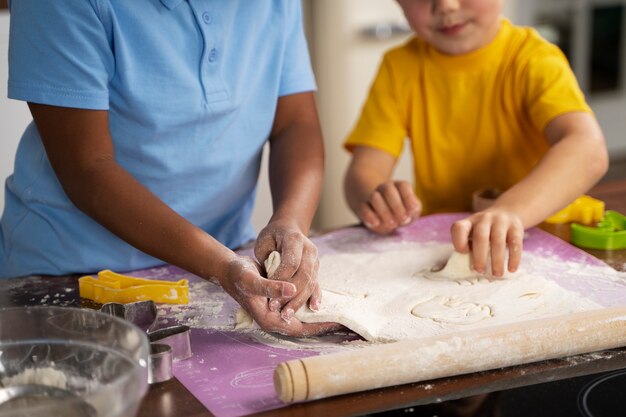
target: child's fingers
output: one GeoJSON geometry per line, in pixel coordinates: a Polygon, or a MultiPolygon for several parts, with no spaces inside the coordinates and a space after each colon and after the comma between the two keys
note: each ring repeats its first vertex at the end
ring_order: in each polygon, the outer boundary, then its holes
{"type": "Polygon", "coordinates": [[[402,199],[405,210],[407,215],[410,220],[415,219],[419,217],[421,213],[422,207],[421,203],[415,194],[412,186],[409,182],[405,181],[397,181],[396,185],[402,199]]]}
{"type": "Polygon", "coordinates": [[[255,256],[259,263],[262,265],[272,251],[276,250],[277,246],[276,242],[272,234],[263,234],[263,233],[258,236],[256,241],[254,250],[255,256]]]}
{"type": "Polygon", "coordinates": [[[509,272],[513,272],[517,271],[520,263],[523,250],[523,229],[521,226],[519,227],[509,229],[507,236],[507,243],[509,250],[508,268],[509,272]]]}
{"type": "Polygon", "coordinates": [[[381,220],[368,203],[363,203],[359,213],[359,217],[364,224],[368,229],[374,230],[380,226],[381,220]]]}
{"type": "Polygon", "coordinates": [[[286,281],[290,281],[300,266],[302,261],[304,246],[305,244],[303,235],[299,233],[287,233],[282,239],[280,247],[281,256],[280,263],[272,278],[286,281]]]}
{"type": "Polygon", "coordinates": [[[490,243],[491,265],[492,275],[498,277],[502,277],[504,273],[504,266],[506,253],[507,235],[509,226],[508,222],[496,221],[491,227],[490,243]]]}
{"type": "Polygon", "coordinates": [[[396,225],[400,225],[407,224],[410,220],[401,195],[395,183],[393,182],[388,182],[381,185],[376,189],[380,192],[390,210],[392,216],[396,225]]]}
{"type": "Polygon", "coordinates": [[[301,267],[296,273],[294,277],[294,283],[297,287],[299,291],[297,295],[289,300],[285,300],[285,304],[281,310],[281,317],[286,320],[290,320],[297,311],[310,300],[311,304],[319,306],[319,298],[321,291],[317,282],[317,273],[319,269],[319,261],[317,257],[317,252],[314,257],[308,256],[303,256],[303,261],[301,267]]]}
{"type": "Polygon", "coordinates": [[[281,310],[281,316],[284,320],[288,321],[294,316],[295,312],[299,310],[302,306],[306,304],[310,294],[308,290],[307,292],[301,292],[286,303],[281,310]]]}
{"type": "Polygon", "coordinates": [[[474,269],[476,272],[483,273],[486,271],[487,261],[490,249],[490,243],[491,221],[487,219],[483,218],[481,220],[473,225],[471,234],[472,242],[472,257],[474,269]]]}
{"type": "Polygon", "coordinates": [[[257,274],[243,274],[238,282],[234,284],[236,291],[245,297],[258,296],[262,296],[270,299],[288,297],[293,297],[297,292],[296,285],[282,281],[272,280],[264,278],[257,274]]]}
{"type": "Polygon", "coordinates": [[[287,321],[282,318],[278,313],[267,310],[267,307],[264,302],[265,300],[257,298],[249,301],[245,303],[245,307],[262,329],[271,332],[275,332],[286,335],[296,337],[306,337],[323,334],[331,331],[340,329],[342,326],[336,323],[303,323],[294,318],[287,321]]]}
{"type": "Polygon", "coordinates": [[[317,275],[319,268],[319,261],[316,248],[312,245],[311,251],[304,254],[298,269],[291,280],[295,284],[299,293],[290,299],[285,299],[281,300],[284,305],[281,310],[281,315],[285,320],[289,320],[309,299],[315,290],[317,282],[317,275]]]}
{"type": "Polygon", "coordinates": [[[394,217],[385,200],[382,195],[379,191],[375,191],[370,198],[369,203],[371,207],[381,220],[382,225],[380,226],[386,229],[395,229],[398,225],[394,219],[394,217]]]}
{"type": "Polygon", "coordinates": [[[315,287],[312,294],[310,299],[309,300],[309,308],[313,311],[318,311],[321,305],[322,299],[322,292],[319,283],[315,282],[315,287]]]}
{"type": "Polygon", "coordinates": [[[472,229],[472,222],[468,219],[465,219],[454,222],[451,228],[451,232],[452,242],[456,251],[462,253],[467,253],[469,250],[469,239],[470,233],[472,229]]]}

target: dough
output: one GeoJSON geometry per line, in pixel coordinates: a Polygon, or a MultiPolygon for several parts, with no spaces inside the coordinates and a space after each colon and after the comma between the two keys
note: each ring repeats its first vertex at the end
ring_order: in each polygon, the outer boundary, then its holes
{"type": "Polygon", "coordinates": [[[475,275],[475,273],[472,269],[472,263],[469,253],[464,254],[454,251],[445,263],[444,265],[433,267],[427,275],[433,279],[449,280],[449,279],[453,280],[465,278],[475,275]]]}
{"type": "Polygon", "coordinates": [[[411,314],[419,318],[428,319],[441,323],[454,324],[469,324],[478,322],[492,317],[493,314],[490,306],[474,302],[468,302],[455,296],[450,297],[446,296],[438,296],[424,302],[419,303],[412,308],[411,314]]]}
{"type": "Polygon", "coordinates": [[[254,322],[252,318],[242,307],[237,307],[235,314],[235,326],[234,328],[238,330],[243,329],[249,329],[254,328],[254,322]]]}
{"type": "MultiPolygon", "coordinates": [[[[451,255],[453,251],[451,244],[432,244],[403,242],[379,252],[345,253],[331,253],[321,257],[318,278],[322,291],[322,301],[320,311],[316,313],[303,306],[295,315],[303,322],[339,322],[370,341],[393,341],[437,335],[451,332],[600,308],[600,305],[578,294],[563,288],[535,271],[527,270],[522,266],[518,272],[501,279],[492,279],[471,271],[467,255],[451,255]],[[438,273],[432,273],[432,268],[442,264],[450,258],[446,267],[438,273]]],[[[534,254],[524,254],[524,261],[532,266],[534,254]]]]}
{"type": "Polygon", "coordinates": [[[280,265],[281,261],[281,257],[280,253],[276,251],[272,251],[264,262],[265,269],[267,273],[267,277],[271,279],[280,265]]]}
{"type": "MultiPolygon", "coordinates": [[[[451,280],[456,282],[460,285],[473,285],[480,282],[487,283],[492,278],[491,265],[491,258],[487,259],[487,269],[485,273],[478,273],[474,271],[470,253],[461,253],[454,251],[445,264],[437,265],[432,268],[428,271],[421,271],[415,275],[420,275],[432,280],[451,280]]],[[[509,277],[508,273],[504,273],[504,278],[509,277]]]]}

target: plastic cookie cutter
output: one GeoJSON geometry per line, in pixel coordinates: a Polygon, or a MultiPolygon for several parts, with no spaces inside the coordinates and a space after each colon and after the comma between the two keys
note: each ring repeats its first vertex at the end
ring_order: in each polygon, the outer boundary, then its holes
{"type": "Polygon", "coordinates": [[[80,297],[92,300],[102,304],[111,302],[122,303],[129,303],[133,302],[151,300],[157,303],[178,304],[188,304],[188,280],[184,279],[174,282],[133,277],[115,273],[109,270],[103,270],[98,273],[97,278],[90,276],[86,276],[79,278],[79,287],[80,297]]]}
{"type": "Polygon", "coordinates": [[[602,218],[595,228],[572,223],[571,228],[571,240],[574,245],[585,248],[594,249],[615,250],[626,249],[626,217],[618,212],[610,210],[607,210],[602,218]]]}
{"type": "Polygon", "coordinates": [[[595,223],[601,220],[604,213],[605,204],[603,201],[584,195],[579,197],[570,204],[544,221],[548,223],[562,223],[575,222],[590,225],[595,223]]]}

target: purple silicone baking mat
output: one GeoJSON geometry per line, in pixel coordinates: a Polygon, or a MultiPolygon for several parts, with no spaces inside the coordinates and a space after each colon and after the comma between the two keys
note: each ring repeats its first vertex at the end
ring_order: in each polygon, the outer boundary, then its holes
{"type": "MultiPolygon", "coordinates": [[[[166,266],[136,272],[132,275],[171,280],[190,279],[190,306],[158,306],[161,325],[172,321],[190,325],[193,357],[174,364],[175,377],[216,417],[233,417],[247,415],[286,406],[276,397],[273,386],[273,373],[275,366],[284,361],[345,349],[340,342],[357,338],[349,333],[326,336],[322,338],[301,340],[269,335],[256,331],[236,331],[233,326],[237,304],[218,287],[174,267],[166,266]]],[[[563,287],[579,292],[607,307],[626,304],[626,286],[622,283],[593,279],[612,270],[609,266],[583,251],[544,231],[534,228],[525,233],[524,252],[561,261],[550,263],[551,269],[545,272],[547,277],[556,281],[563,287]]],[[[321,255],[336,252],[362,252],[383,251],[387,245],[402,242],[450,242],[450,227],[453,222],[466,216],[465,214],[427,215],[389,236],[377,236],[360,227],[341,229],[313,239],[317,245],[321,255]]],[[[250,250],[243,253],[251,254],[250,250]]]]}

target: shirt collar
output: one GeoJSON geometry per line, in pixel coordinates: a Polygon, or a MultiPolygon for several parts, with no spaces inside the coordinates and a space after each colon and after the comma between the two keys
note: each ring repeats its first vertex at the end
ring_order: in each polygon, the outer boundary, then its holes
{"type": "Polygon", "coordinates": [[[175,8],[177,6],[183,1],[181,0],[161,0],[161,3],[166,7],[171,10],[175,8]]]}

